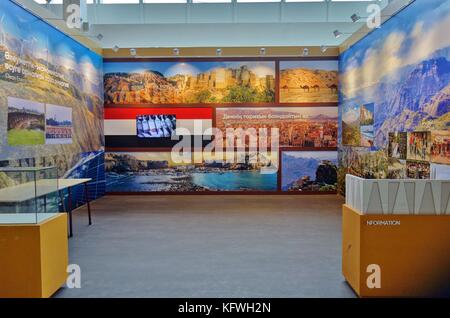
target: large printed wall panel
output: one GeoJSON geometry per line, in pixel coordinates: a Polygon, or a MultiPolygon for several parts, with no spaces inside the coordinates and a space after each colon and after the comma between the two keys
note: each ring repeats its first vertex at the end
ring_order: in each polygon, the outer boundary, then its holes
{"type": "Polygon", "coordinates": [[[329,192],[336,191],[337,181],[337,155],[336,151],[300,151],[294,152],[290,151],[282,152],[282,190],[294,192],[308,192],[312,191],[319,192],[329,192]]]}
{"type": "Polygon", "coordinates": [[[193,192],[216,191],[277,191],[277,183],[278,152],[249,154],[236,152],[219,154],[191,153],[187,159],[178,154],[174,155],[170,152],[108,152],[106,157],[107,192],[193,192]],[[227,161],[227,156],[231,156],[233,160],[227,161]]]}
{"type": "Polygon", "coordinates": [[[448,164],[450,159],[448,132],[450,128],[450,43],[447,32],[450,28],[450,1],[446,0],[414,1],[402,11],[343,53],[340,58],[340,163],[339,176],[342,193],[346,172],[366,178],[402,177],[417,178],[430,178],[430,161],[442,164],[448,164]]]}
{"type": "MultiPolygon", "coordinates": [[[[0,1],[0,166],[20,166],[53,165],[58,167],[60,177],[87,177],[95,179],[89,186],[91,198],[103,195],[105,189],[104,170],[103,105],[102,57],[98,55],[49,25],[11,1],[0,1]]],[[[11,185],[12,180],[0,174],[0,187],[11,185]]],[[[75,200],[81,200],[81,190],[75,189],[75,200]]]]}
{"type": "Polygon", "coordinates": [[[105,103],[114,105],[129,104],[194,104],[217,103],[246,103],[275,102],[275,62],[269,61],[241,62],[237,61],[221,62],[185,62],[175,61],[173,62],[113,62],[105,63],[105,103]]]}
{"type": "Polygon", "coordinates": [[[321,61],[284,61],[280,62],[280,103],[338,103],[338,61],[321,61]]]}
{"type": "Polygon", "coordinates": [[[194,192],[282,192],[282,181],[291,183],[309,175],[312,170],[327,168],[325,179],[311,175],[311,180],[300,186],[291,184],[285,189],[295,193],[332,192],[336,190],[336,170],[338,134],[338,109],[337,105],[338,59],[322,60],[307,59],[296,60],[277,58],[233,59],[219,58],[191,59],[109,59],[104,65],[106,165],[107,191],[115,193],[144,192],[148,193],[169,192],[189,193],[194,192]],[[302,165],[293,165],[291,169],[279,170],[279,159],[285,150],[295,158],[297,152],[310,153],[316,165],[308,170],[296,171],[302,165]],[[181,163],[175,159],[181,146],[189,159],[181,163]],[[322,156],[328,150],[327,158],[322,156]]]}
{"type": "MultiPolygon", "coordinates": [[[[231,128],[236,129],[240,128],[244,129],[253,128],[258,132],[260,128],[267,129],[271,129],[275,128],[279,130],[279,143],[281,147],[325,148],[337,148],[338,119],[338,111],[337,107],[282,107],[260,108],[251,108],[231,107],[229,108],[216,108],[216,127],[222,131],[225,139],[227,129],[231,128]]],[[[272,142],[268,140],[269,145],[272,142]]]]}
{"type": "Polygon", "coordinates": [[[178,143],[178,140],[172,137],[177,136],[176,129],[191,133],[193,135],[200,135],[206,130],[212,128],[213,114],[212,108],[174,108],[170,107],[158,108],[144,108],[107,108],[105,111],[105,140],[108,148],[169,148],[178,143]]]}

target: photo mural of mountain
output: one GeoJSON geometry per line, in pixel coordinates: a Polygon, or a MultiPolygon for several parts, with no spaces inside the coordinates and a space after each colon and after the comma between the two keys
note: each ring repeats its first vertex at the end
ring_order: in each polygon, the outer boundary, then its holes
{"type": "MultiPolygon", "coordinates": [[[[42,136],[37,142],[29,133],[37,129],[25,129],[26,120],[19,124],[21,131],[10,131],[7,137],[5,130],[0,133],[0,161],[14,163],[26,158],[31,158],[37,163],[42,162],[41,157],[58,156],[55,161],[58,165],[59,175],[63,176],[79,162],[80,155],[95,152],[104,152],[103,121],[102,57],[41,20],[11,1],[0,1],[0,122],[15,121],[12,107],[8,108],[8,101],[22,100],[22,104],[63,105],[72,115],[72,130],[71,143],[49,144],[42,142],[42,136]],[[8,139],[14,141],[8,144],[8,139]],[[26,141],[27,136],[32,139],[26,141]]],[[[41,126],[45,126],[45,117],[40,116],[44,119],[41,126]]],[[[27,128],[34,128],[34,123],[27,128]]]]}
{"type": "Polygon", "coordinates": [[[275,101],[275,62],[259,62],[105,62],[104,67],[105,104],[183,104],[228,103],[267,103],[275,101]]]}
{"type": "MultiPolygon", "coordinates": [[[[450,41],[447,33],[450,28],[450,0],[414,1],[397,15],[343,53],[340,58],[340,91],[342,128],[341,132],[342,144],[354,146],[351,130],[356,126],[356,120],[348,120],[353,118],[353,105],[374,104],[374,150],[387,151],[389,140],[389,133],[400,132],[450,130],[450,41]]],[[[380,173],[373,171],[374,176],[385,175],[380,173]]],[[[348,151],[360,151],[356,148],[348,151]]]]}
{"type": "Polygon", "coordinates": [[[282,152],[282,191],[336,191],[337,181],[337,151],[320,151],[312,152],[308,151],[304,152],[300,151],[290,152],[282,152]]]}
{"type": "Polygon", "coordinates": [[[338,103],[338,61],[280,61],[280,103],[314,103],[323,102],[338,103]]]}

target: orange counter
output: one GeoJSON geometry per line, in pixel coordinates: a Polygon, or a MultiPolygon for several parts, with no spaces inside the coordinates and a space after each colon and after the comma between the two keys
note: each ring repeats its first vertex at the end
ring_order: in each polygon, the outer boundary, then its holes
{"type": "Polygon", "coordinates": [[[0,298],[12,297],[17,298],[51,297],[65,282],[67,276],[68,252],[67,213],[62,213],[37,224],[22,224],[0,225],[0,298]]]}
{"type": "Polygon", "coordinates": [[[343,209],[342,269],[344,277],[354,290],[361,297],[405,297],[436,296],[445,289],[450,288],[450,215],[364,215],[344,204],[343,209]]]}

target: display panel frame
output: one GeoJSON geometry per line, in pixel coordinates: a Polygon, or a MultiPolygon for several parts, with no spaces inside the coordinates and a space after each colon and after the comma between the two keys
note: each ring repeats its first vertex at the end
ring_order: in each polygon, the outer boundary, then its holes
{"type": "MultiPolygon", "coordinates": [[[[216,115],[217,108],[231,108],[235,107],[252,109],[253,108],[321,107],[338,107],[338,102],[319,102],[281,103],[279,86],[280,80],[280,61],[338,61],[338,56],[328,56],[326,57],[264,57],[196,58],[108,58],[104,60],[105,63],[124,62],[202,62],[247,61],[253,62],[262,61],[273,61],[275,64],[275,98],[273,102],[267,103],[220,103],[160,104],[122,104],[118,105],[105,103],[105,113],[109,109],[134,110],[144,108],[207,108],[212,110],[212,127],[216,127],[216,115]]],[[[277,176],[277,189],[273,191],[260,191],[256,190],[244,191],[202,191],[198,192],[194,191],[172,192],[132,192],[126,191],[112,192],[108,192],[109,194],[120,195],[134,194],[143,195],[159,195],[163,194],[172,195],[181,194],[204,195],[231,195],[235,194],[252,195],[268,194],[287,195],[337,194],[336,191],[325,192],[321,191],[293,192],[281,191],[282,169],[281,156],[284,151],[337,151],[337,147],[292,147],[279,147],[278,152],[278,156],[279,162],[277,176]]],[[[170,151],[171,147],[111,147],[106,143],[105,152],[163,152],[170,151]]],[[[194,152],[200,149],[193,147],[194,152]]],[[[206,145],[201,145],[202,149],[206,145]]]]}

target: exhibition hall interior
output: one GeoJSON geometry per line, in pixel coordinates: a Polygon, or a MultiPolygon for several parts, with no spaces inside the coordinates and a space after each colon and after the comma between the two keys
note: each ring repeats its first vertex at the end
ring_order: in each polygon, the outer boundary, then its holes
{"type": "Polygon", "coordinates": [[[0,298],[357,298],[380,297],[450,297],[450,0],[1,0],[0,5],[0,298]]]}

